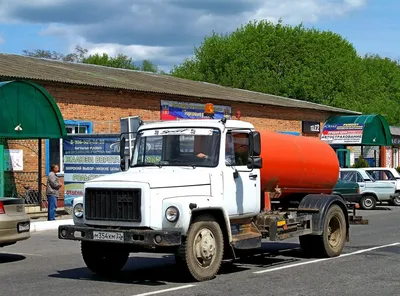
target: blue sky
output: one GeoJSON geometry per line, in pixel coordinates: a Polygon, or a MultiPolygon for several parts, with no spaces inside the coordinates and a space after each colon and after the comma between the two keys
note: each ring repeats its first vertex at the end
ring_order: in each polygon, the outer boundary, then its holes
{"type": "Polygon", "coordinates": [[[400,18],[395,17],[400,10],[400,1],[392,0],[217,0],[112,0],[37,0],[29,2],[25,0],[0,0],[0,52],[22,54],[22,50],[46,49],[64,53],[72,52],[76,44],[88,49],[90,53],[103,52],[113,55],[120,53],[127,54],[135,60],[149,59],[155,62],[162,69],[168,71],[173,64],[180,63],[183,59],[192,55],[194,46],[200,45],[204,36],[213,32],[228,32],[252,19],[267,19],[275,21],[282,17],[284,22],[295,25],[302,22],[307,26],[313,26],[320,29],[334,31],[348,39],[362,55],[366,53],[375,53],[395,59],[400,59],[400,44],[396,38],[400,28],[400,18]]]}

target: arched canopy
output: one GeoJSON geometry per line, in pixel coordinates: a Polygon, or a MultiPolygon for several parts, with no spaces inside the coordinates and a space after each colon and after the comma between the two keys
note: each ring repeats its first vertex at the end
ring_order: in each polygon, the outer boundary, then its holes
{"type": "Polygon", "coordinates": [[[337,116],[329,118],[325,123],[321,135],[321,139],[332,145],[375,146],[392,146],[392,137],[388,123],[384,117],[380,115],[373,114],[371,115],[347,116],[337,116]]]}
{"type": "Polygon", "coordinates": [[[26,81],[8,81],[6,82],[0,82],[0,138],[19,139],[53,139],[66,137],[67,133],[62,115],[55,101],[49,93],[42,87],[34,83],[26,81]]]}

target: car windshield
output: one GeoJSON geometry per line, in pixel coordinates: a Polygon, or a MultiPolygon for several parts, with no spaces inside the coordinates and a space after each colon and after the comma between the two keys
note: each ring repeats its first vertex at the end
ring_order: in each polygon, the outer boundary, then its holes
{"type": "Polygon", "coordinates": [[[132,156],[131,167],[148,166],[181,166],[204,167],[213,167],[217,166],[219,153],[220,135],[220,130],[213,128],[166,128],[164,129],[158,129],[144,130],[138,133],[135,142],[134,152],[132,156]]]}

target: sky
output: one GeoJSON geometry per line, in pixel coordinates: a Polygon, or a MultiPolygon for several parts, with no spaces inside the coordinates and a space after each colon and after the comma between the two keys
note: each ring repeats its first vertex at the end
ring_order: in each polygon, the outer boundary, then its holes
{"type": "Polygon", "coordinates": [[[193,55],[194,47],[198,47],[206,36],[214,31],[218,33],[228,33],[251,20],[269,20],[275,22],[281,18],[285,24],[297,25],[301,22],[307,27],[313,27],[323,30],[331,30],[341,35],[353,44],[360,55],[374,53],[393,59],[400,59],[400,43],[397,38],[400,27],[400,20],[397,16],[400,9],[400,1],[396,0],[111,0],[0,0],[0,52],[7,53],[22,54],[23,49],[30,50],[41,49],[55,51],[66,54],[74,51],[75,46],[79,45],[88,49],[90,54],[104,52],[113,56],[119,53],[126,54],[135,61],[149,59],[162,70],[167,71],[187,58],[193,55]]]}

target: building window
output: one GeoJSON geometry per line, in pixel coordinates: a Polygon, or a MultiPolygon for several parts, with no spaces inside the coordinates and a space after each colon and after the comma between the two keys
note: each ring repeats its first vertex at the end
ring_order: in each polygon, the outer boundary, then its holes
{"type": "MultiPolygon", "coordinates": [[[[62,175],[63,173],[63,139],[51,139],[46,141],[46,176],[50,171],[51,164],[55,164],[59,165],[59,170],[62,175]]],[[[92,126],[91,122],[75,121],[70,121],[65,121],[66,130],[68,135],[79,134],[83,134],[92,133],[92,126]]]]}

